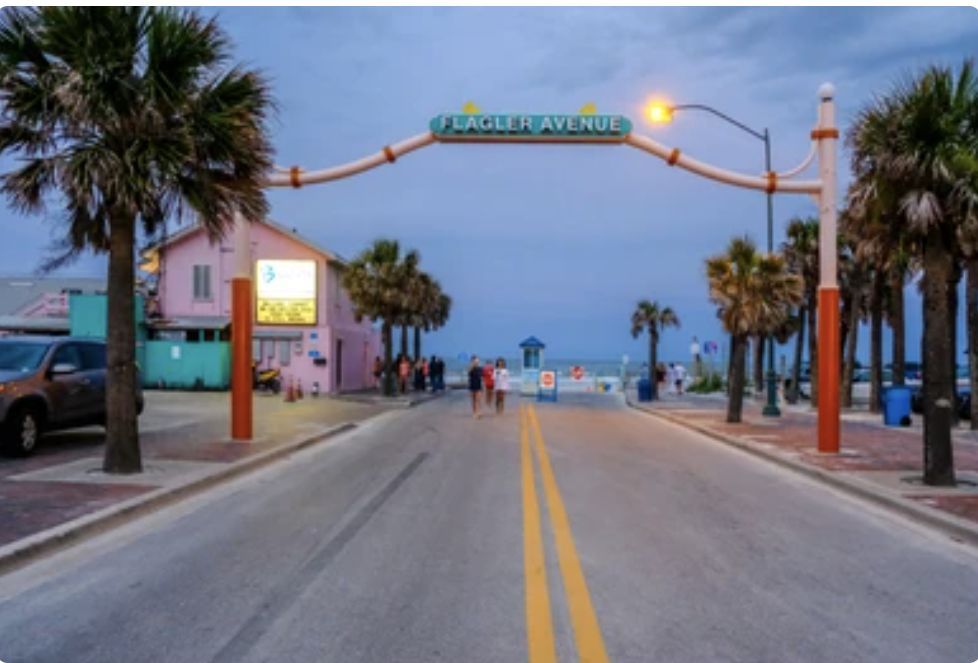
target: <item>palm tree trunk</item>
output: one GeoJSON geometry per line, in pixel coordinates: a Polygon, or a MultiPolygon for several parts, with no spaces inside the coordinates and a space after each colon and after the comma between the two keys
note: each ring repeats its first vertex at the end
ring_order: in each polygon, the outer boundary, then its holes
{"type": "Polygon", "coordinates": [[[818,318],[817,301],[817,294],[809,295],[809,300],[807,305],[808,315],[808,339],[811,405],[813,407],[817,407],[818,403],[818,355],[817,322],[818,318]]]}
{"type": "Polygon", "coordinates": [[[953,453],[951,436],[954,376],[950,373],[952,351],[948,329],[952,324],[949,307],[950,299],[947,291],[950,286],[954,260],[938,233],[931,232],[925,243],[923,261],[924,272],[923,287],[923,354],[924,436],[923,481],[929,485],[955,485],[953,453]]]}
{"type": "Polygon", "coordinates": [[[421,356],[421,329],[419,326],[415,326],[413,331],[414,331],[413,343],[414,351],[414,356],[417,361],[421,356]]]}
{"type": "MultiPolygon", "coordinates": [[[[846,354],[847,342],[849,331],[851,327],[851,318],[854,300],[854,288],[852,283],[840,287],[842,303],[840,317],[839,353],[840,361],[840,382],[844,373],[845,367],[844,361],[846,354]]],[[[840,383],[840,390],[843,388],[840,383]]]]}
{"type": "Polygon", "coordinates": [[[650,331],[649,336],[649,377],[651,385],[651,400],[655,401],[659,399],[656,365],[657,367],[657,335],[654,331],[650,331]]]}
{"type": "Polygon", "coordinates": [[[952,265],[951,273],[947,291],[948,299],[949,323],[948,329],[950,354],[949,359],[949,366],[951,373],[952,405],[952,427],[956,427],[959,422],[959,418],[957,405],[958,399],[957,376],[957,340],[958,300],[958,287],[961,277],[962,271],[959,263],[955,260],[952,265]]]}
{"type": "Polygon", "coordinates": [[[852,390],[856,351],[858,338],[859,318],[859,306],[854,302],[849,309],[849,331],[846,341],[843,366],[841,404],[843,408],[852,408],[852,390]]]}
{"type": "Polygon", "coordinates": [[[731,373],[727,415],[726,422],[731,423],[741,423],[742,410],[746,372],[746,354],[748,338],[746,335],[731,335],[731,373]]]}
{"type": "Polygon", "coordinates": [[[403,357],[408,357],[408,348],[409,344],[408,337],[408,324],[401,324],[401,353],[403,357]]]}
{"type": "Polygon", "coordinates": [[[384,365],[383,387],[385,396],[393,396],[396,390],[395,381],[395,369],[393,359],[393,326],[391,322],[385,319],[382,326],[382,334],[385,354],[384,365]]]}
{"type": "Polygon", "coordinates": [[[758,335],[753,338],[754,347],[753,348],[753,377],[755,388],[755,398],[762,398],[764,394],[764,373],[763,369],[764,353],[764,339],[763,335],[758,335]]]}
{"type": "Polygon", "coordinates": [[[895,269],[891,281],[891,295],[892,308],[890,318],[890,322],[892,330],[892,384],[901,386],[905,384],[905,314],[903,284],[903,272],[895,269]]]}
{"type": "Polygon", "coordinates": [[[790,389],[787,396],[788,402],[792,404],[797,403],[799,396],[799,385],[801,374],[801,366],[803,355],[805,329],[806,309],[803,305],[799,310],[798,314],[799,318],[799,324],[796,341],[793,370],[790,389]]]}
{"type": "Polygon", "coordinates": [[[134,218],[116,214],[111,221],[111,230],[107,289],[108,325],[106,346],[107,354],[106,398],[106,441],[103,470],[108,473],[128,474],[142,471],[135,396],[136,390],[134,290],[134,218]]]}
{"type": "Polygon", "coordinates": [[[966,291],[967,339],[969,370],[970,392],[972,396],[970,402],[970,426],[972,430],[978,430],[978,257],[972,257],[967,264],[967,284],[966,291]]]}
{"type": "Polygon", "coordinates": [[[870,367],[870,394],[869,411],[875,413],[880,411],[881,404],[883,368],[882,351],[882,328],[884,288],[885,284],[884,275],[879,269],[874,275],[870,306],[871,328],[870,367]]]}
{"type": "Polygon", "coordinates": [[[729,396],[732,384],[735,343],[733,334],[732,336],[731,334],[727,365],[726,386],[726,391],[729,396]]]}

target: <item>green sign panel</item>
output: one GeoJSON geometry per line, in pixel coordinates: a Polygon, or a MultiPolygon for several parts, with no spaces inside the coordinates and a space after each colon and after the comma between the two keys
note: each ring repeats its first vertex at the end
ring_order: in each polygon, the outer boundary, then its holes
{"type": "Polygon", "coordinates": [[[541,115],[519,114],[441,114],[431,120],[430,129],[439,140],[452,141],[516,141],[565,142],[621,142],[631,131],[632,125],[629,119],[621,115],[547,114],[541,115]]]}

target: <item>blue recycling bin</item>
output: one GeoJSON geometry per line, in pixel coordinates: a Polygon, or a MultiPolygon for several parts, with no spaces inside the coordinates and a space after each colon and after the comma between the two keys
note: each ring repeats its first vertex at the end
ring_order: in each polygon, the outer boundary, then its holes
{"type": "Polygon", "coordinates": [[[638,397],[639,402],[650,402],[652,399],[652,390],[651,381],[647,378],[640,378],[637,383],[638,397]]]}
{"type": "Polygon", "coordinates": [[[911,412],[911,388],[904,386],[891,386],[884,391],[883,398],[883,408],[884,424],[888,426],[899,426],[903,424],[905,418],[909,419],[911,412]]]}

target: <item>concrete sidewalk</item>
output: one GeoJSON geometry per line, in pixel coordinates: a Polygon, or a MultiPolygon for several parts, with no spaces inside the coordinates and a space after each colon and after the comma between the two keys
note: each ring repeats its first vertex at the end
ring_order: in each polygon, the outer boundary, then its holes
{"type": "Polygon", "coordinates": [[[745,400],[742,424],[730,424],[725,421],[727,399],[714,395],[667,396],[653,403],[638,403],[632,393],[627,400],[631,406],[806,474],[931,526],[936,526],[955,538],[978,544],[978,441],[968,433],[956,433],[953,440],[955,464],[959,485],[955,488],[939,488],[922,485],[922,442],[920,428],[889,428],[866,416],[842,418],[841,453],[835,455],[820,454],[817,450],[817,418],[814,410],[795,406],[784,409],[781,418],[762,417],[760,401],[745,400]]]}
{"type": "Polygon", "coordinates": [[[34,456],[24,459],[0,459],[0,572],[85,535],[114,525],[128,518],[196,492],[350,428],[358,422],[391,409],[381,404],[350,402],[328,398],[307,398],[294,403],[284,403],[280,398],[256,395],[254,412],[255,434],[252,442],[232,442],[228,436],[227,393],[147,392],[147,408],[140,420],[143,473],[132,475],[107,475],[101,471],[105,431],[96,427],[45,435],[34,456]]]}

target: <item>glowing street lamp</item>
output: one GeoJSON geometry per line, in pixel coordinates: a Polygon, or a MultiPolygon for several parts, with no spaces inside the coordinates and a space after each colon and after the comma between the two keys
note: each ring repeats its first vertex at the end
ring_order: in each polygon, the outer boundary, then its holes
{"type": "Polygon", "coordinates": [[[661,124],[671,123],[673,114],[673,107],[662,102],[654,101],[647,106],[646,111],[648,118],[652,123],[661,124]]]}
{"type": "MultiPolygon", "coordinates": [[[[671,122],[675,111],[680,110],[701,110],[712,114],[748,133],[764,143],[766,172],[771,173],[770,138],[769,130],[765,128],[763,132],[757,131],[721,112],[709,106],[698,104],[670,105],[660,101],[652,101],[646,108],[647,116],[652,123],[663,124],[671,122]]],[[[767,401],[761,413],[765,416],[780,416],[780,411],[777,405],[777,397],[773,335],[769,334],[767,338],[767,362],[766,381],[767,401]]],[[[769,254],[773,252],[773,206],[772,193],[770,190],[767,194],[767,250],[769,254]]]]}

